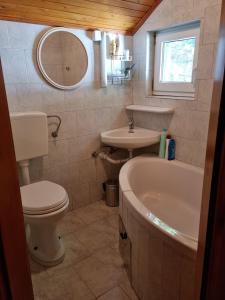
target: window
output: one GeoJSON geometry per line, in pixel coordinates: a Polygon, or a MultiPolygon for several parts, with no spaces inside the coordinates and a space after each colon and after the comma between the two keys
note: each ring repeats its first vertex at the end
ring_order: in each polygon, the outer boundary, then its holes
{"type": "Polygon", "coordinates": [[[154,76],[154,81],[153,94],[155,95],[170,96],[194,97],[195,87],[195,79],[197,67],[197,63],[199,43],[199,26],[194,25],[184,26],[171,30],[160,31],[156,33],[155,57],[154,76]]]}

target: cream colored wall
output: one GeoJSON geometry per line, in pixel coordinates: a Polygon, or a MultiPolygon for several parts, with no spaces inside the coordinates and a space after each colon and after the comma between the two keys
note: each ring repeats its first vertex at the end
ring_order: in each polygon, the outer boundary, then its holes
{"type": "MultiPolygon", "coordinates": [[[[128,123],[124,107],[132,101],[132,89],[128,86],[110,86],[104,90],[98,86],[100,77],[99,70],[99,43],[93,43],[84,30],[73,30],[80,37],[86,46],[90,59],[89,66],[85,82],[78,90],[64,91],[53,88],[43,80],[36,66],[36,46],[41,34],[47,30],[47,26],[0,21],[0,49],[9,107],[11,112],[30,111],[38,110],[51,114],[59,114],[63,120],[58,139],[49,138],[49,155],[43,159],[34,159],[31,163],[31,175],[32,181],[44,179],[51,180],[62,185],[68,190],[71,201],[71,208],[76,208],[100,199],[101,195],[101,184],[116,171],[108,165],[91,158],[91,153],[97,149],[100,145],[99,133],[104,130],[123,126],[128,123]]],[[[56,126],[49,125],[49,132],[56,126]]]]}
{"type": "Polygon", "coordinates": [[[136,125],[148,128],[159,130],[165,127],[174,135],[177,143],[177,151],[176,156],[179,160],[199,166],[204,166],[210,106],[212,95],[214,64],[217,44],[219,24],[222,0],[164,0],[147,20],[134,37],[134,60],[136,63],[136,72],[133,93],[135,104],[141,104],[165,107],[175,107],[175,112],[172,117],[155,115],[151,114],[135,113],[135,119],[136,125]],[[196,101],[166,100],[146,96],[146,46],[147,32],[161,29],[189,22],[196,20],[200,20],[201,24],[199,59],[198,64],[196,88],[196,101]]]}
{"type": "MultiPolygon", "coordinates": [[[[74,30],[85,44],[89,54],[90,62],[86,79],[81,88],[71,91],[63,91],[53,88],[44,81],[37,69],[35,56],[37,42],[43,32],[47,30],[45,26],[12,22],[0,21],[0,51],[10,111],[20,111],[39,110],[51,114],[59,114],[62,118],[62,127],[57,140],[49,139],[49,156],[42,159],[33,159],[31,166],[31,173],[32,181],[48,179],[63,185],[69,192],[73,209],[101,198],[101,183],[117,171],[106,164],[92,159],[90,154],[100,146],[99,133],[103,130],[123,126],[128,122],[124,107],[132,102],[132,89],[128,86],[110,86],[105,89],[99,89],[100,69],[99,56],[99,44],[92,42],[84,30],[74,30]]],[[[135,35],[133,41],[136,70],[133,91],[134,103],[165,107],[170,106],[176,107],[173,117],[149,114],[135,113],[136,125],[159,130],[166,126],[174,134],[177,142],[177,159],[196,165],[203,166],[204,162],[209,114],[212,92],[214,62],[218,32],[221,0],[164,0],[156,10],[135,35]],[[201,38],[199,62],[197,81],[197,96],[195,101],[170,100],[157,99],[145,96],[146,42],[146,36],[147,32],[187,22],[201,20],[201,38]]],[[[132,43],[132,38],[126,38],[128,49],[132,43]]],[[[50,124],[49,131],[54,127],[50,124]]]]}

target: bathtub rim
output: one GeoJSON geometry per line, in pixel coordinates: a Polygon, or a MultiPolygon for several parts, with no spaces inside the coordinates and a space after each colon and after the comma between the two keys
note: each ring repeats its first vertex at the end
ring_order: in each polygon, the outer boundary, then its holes
{"type": "Polygon", "coordinates": [[[156,156],[148,155],[144,155],[138,156],[128,161],[121,169],[119,176],[119,181],[120,189],[122,196],[122,202],[125,201],[136,214],[140,218],[144,219],[145,223],[150,224],[156,228],[169,237],[181,243],[191,249],[197,252],[198,244],[198,240],[175,229],[164,222],[159,218],[150,212],[144,205],[137,197],[134,193],[129,183],[127,174],[134,168],[137,162],[147,158],[149,160],[158,160],[164,163],[168,163],[180,166],[190,170],[193,170],[199,174],[204,175],[204,169],[199,167],[198,167],[175,160],[173,161],[169,161],[160,158],[156,156]]]}

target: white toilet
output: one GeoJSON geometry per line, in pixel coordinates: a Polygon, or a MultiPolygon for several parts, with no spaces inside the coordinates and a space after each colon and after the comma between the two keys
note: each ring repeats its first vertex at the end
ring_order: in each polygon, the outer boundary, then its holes
{"type": "Polygon", "coordinates": [[[10,116],[16,155],[16,159],[19,163],[21,170],[22,178],[24,186],[21,187],[21,193],[24,217],[26,226],[27,242],[33,260],[45,266],[50,266],[58,264],[64,259],[65,251],[63,243],[61,238],[57,232],[57,224],[65,214],[69,204],[69,199],[67,193],[64,188],[57,184],[47,181],[42,181],[31,184],[29,174],[29,160],[33,158],[44,156],[48,154],[48,137],[47,114],[40,112],[28,112],[26,113],[12,113],[10,116]]]}

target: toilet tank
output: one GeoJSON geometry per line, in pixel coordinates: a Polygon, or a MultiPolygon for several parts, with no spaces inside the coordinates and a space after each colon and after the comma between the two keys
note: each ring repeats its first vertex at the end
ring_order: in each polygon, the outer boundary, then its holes
{"type": "Polygon", "coordinates": [[[10,115],[12,131],[15,150],[16,157],[16,161],[27,160],[37,157],[43,156],[48,154],[48,134],[47,115],[42,112],[26,112],[22,113],[11,113],[10,115]]]}

